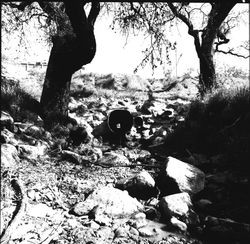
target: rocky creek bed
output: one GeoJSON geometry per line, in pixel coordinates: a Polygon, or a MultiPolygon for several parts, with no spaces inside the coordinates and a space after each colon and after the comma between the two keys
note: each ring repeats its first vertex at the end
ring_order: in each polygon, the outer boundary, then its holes
{"type": "Polygon", "coordinates": [[[70,115],[86,132],[83,143],[75,145],[67,140],[68,128],[57,127],[53,132],[46,131],[41,120],[30,122],[15,121],[7,112],[2,111],[1,116],[1,243],[121,243],[156,243],[160,244],[181,243],[250,243],[249,179],[246,174],[229,167],[225,167],[227,159],[226,155],[206,155],[188,151],[188,156],[178,155],[167,155],[158,150],[168,134],[172,132],[177,125],[183,121],[189,102],[186,98],[166,94],[162,94],[150,99],[145,92],[126,93],[103,89],[101,94],[84,97],[80,96],[72,97],[69,107],[70,115]],[[113,145],[98,138],[106,128],[102,126],[110,112],[116,109],[125,109],[140,116],[143,120],[144,130],[139,132],[133,128],[127,138],[126,145],[113,145]],[[99,128],[94,137],[92,132],[99,128]]]}

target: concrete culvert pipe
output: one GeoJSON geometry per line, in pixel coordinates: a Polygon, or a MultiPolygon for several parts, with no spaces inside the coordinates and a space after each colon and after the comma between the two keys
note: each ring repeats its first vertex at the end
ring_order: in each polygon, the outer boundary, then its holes
{"type": "Polygon", "coordinates": [[[108,116],[107,123],[110,130],[112,132],[116,134],[121,134],[119,135],[125,134],[130,131],[133,125],[133,117],[129,111],[119,109],[121,110],[115,110],[111,112],[108,116]]]}

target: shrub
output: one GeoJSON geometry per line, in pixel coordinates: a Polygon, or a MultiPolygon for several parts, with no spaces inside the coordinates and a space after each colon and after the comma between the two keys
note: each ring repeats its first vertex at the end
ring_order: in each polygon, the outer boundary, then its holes
{"type": "Polygon", "coordinates": [[[6,111],[9,112],[15,121],[33,121],[37,119],[37,115],[41,115],[42,117],[42,110],[39,102],[32,97],[32,96],[21,89],[19,82],[12,79],[10,79],[6,77],[2,77],[1,90],[1,105],[2,105],[1,109],[6,111]]]}
{"type": "Polygon", "coordinates": [[[197,100],[191,103],[184,125],[177,127],[175,131],[166,140],[166,145],[168,149],[178,151],[181,153],[185,153],[186,148],[194,152],[207,153],[211,155],[221,153],[226,153],[232,155],[241,155],[242,158],[249,154],[250,148],[250,92],[249,88],[240,88],[235,90],[220,90],[213,94],[208,94],[203,101],[197,100]]]}

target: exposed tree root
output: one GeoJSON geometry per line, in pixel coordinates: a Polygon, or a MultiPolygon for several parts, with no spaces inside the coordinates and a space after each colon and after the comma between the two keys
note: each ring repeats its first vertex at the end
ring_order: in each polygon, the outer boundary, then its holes
{"type": "Polygon", "coordinates": [[[16,229],[19,224],[22,217],[25,211],[26,202],[26,198],[23,185],[22,184],[19,180],[15,179],[12,179],[11,181],[11,185],[15,192],[15,196],[17,197],[17,205],[12,217],[8,224],[8,225],[5,229],[1,234],[0,239],[0,243],[2,244],[8,244],[11,237],[11,235],[16,229]]]}

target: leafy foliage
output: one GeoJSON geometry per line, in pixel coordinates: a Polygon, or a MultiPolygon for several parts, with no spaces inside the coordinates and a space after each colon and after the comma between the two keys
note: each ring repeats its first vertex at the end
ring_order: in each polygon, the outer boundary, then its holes
{"type": "Polygon", "coordinates": [[[166,3],[155,2],[149,3],[133,3],[123,2],[118,4],[115,4],[113,12],[114,12],[114,18],[112,26],[113,30],[118,26],[121,30],[123,34],[127,35],[127,39],[132,32],[136,37],[139,33],[143,33],[145,38],[149,38],[149,46],[143,51],[144,57],[139,65],[135,69],[135,73],[141,65],[143,67],[149,62],[153,70],[159,65],[166,65],[170,63],[169,54],[169,50],[174,50],[177,42],[172,42],[168,39],[166,34],[167,30],[167,23],[171,21],[174,18],[170,11],[167,7],[166,3]]]}

